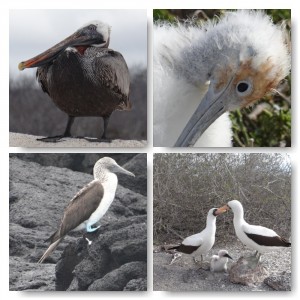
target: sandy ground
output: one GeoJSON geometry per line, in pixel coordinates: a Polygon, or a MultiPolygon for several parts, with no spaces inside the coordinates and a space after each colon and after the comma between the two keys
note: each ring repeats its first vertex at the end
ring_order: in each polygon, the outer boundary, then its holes
{"type": "Polygon", "coordinates": [[[123,140],[117,139],[110,142],[98,142],[93,138],[64,138],[57,142],[49,142],[37,141],[37,139],[43,137],[24,134],[10,132],[9,139],[9,147],[41,147],[45,148],[52,147],[60,148],[63,147],[76,147],[74,148],[88,147],[95,148],[93,147],[118,148],[139,148],[146,147],[148,141],[128,140],[123,140]]]}
{"type": "MultiPolygon", "coordinates": [[[[191,256],[184,254],[171,265],[172,255],[164,252],[153,253],[153,287],[154,291],[232,291],[274,291],[271,287],[261,282],[254,286],[247,286],[239,284],[230,283],[228,274],[224,273],[213,273],[208,270],[199,269],[199,266],[194,263],[191,256]]],[[[270,276],[281,274],[283,272],[291,272],[291,249],[289,248],[281,251],[271,252],[262,256],[261,262],[270,274],[270,276]]],[[[254,253],[238,245],[232,245],[226,249],[236,262],[241,255],[242,254],[246,256],[254,253]]],[[[205,259],[207,262],[212,254],[216,254],[220,248],[214,248],[205,259]]],[[[230,269],[231,261],[228,265],[230,269]]],[[[208,263],[203,266],[208,267],[208,263]]]]}

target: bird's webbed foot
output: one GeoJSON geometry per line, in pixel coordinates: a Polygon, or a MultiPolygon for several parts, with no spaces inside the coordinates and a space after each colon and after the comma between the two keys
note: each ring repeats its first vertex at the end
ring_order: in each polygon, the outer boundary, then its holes
{"type": "Polygon", "coordinates": [[[61,141],[62,137],[63,138],[68,136],[63,135],[59,135],[57,136],[48,137],[42,138],[38,138],[37,141],[47,142],[51,142],[55,143],[61,141]]]}
{"type": "Polygon", "coordinates": [[[100,225],[96,227],[92,227],[92,225],[87,225],[86,228],[87,232],[89,232],[90,233],[95,231],[100,228],[101,225],[100,225]]]}

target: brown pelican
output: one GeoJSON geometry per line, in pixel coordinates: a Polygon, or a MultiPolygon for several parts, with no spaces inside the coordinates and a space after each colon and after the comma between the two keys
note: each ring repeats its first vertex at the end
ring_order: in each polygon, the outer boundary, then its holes
{"type": "Polygon", "coordinates": [[[88,116],[99,116],[103,117],[104,123],[104,131],[101,138],[106,140],[106,134],[109,118],[114,110],[131,110],[131,103],[129,99],[130,78],[127,65],[123,57],[120,53],[108,48],[110,40],[110,26],[100,21],[92,21],[79,29],[73,34],[54,46],[42,53],[30,59],[19,64],[19,69],[38,67],[36,75],[43,91],[49,95],[57,107],[68,114],[68,120],[66,128],[63,135],[40,139],[44,141],[58,141],[61,137],[71,137],[71,128],[74,121],[75,117],[88,116]]]}

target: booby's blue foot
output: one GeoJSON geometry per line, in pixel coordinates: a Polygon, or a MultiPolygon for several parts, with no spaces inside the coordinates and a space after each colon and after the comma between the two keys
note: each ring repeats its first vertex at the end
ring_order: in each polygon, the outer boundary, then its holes
{"type": "Polygon", "coordinates": [[[92,225],[87,225],[86,228],[87,232],[89,232],[90,233],[95,231],[100,228],[100,225],[94,228],[92,228],[92,225]]]}

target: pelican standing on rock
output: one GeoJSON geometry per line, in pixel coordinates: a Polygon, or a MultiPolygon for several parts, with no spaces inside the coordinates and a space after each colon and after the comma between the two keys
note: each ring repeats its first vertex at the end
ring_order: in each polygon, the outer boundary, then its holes
{"type": "Polygon", "coordinates": [[[209,252],[213,246],[215,241],[216,223],[216,217],[222,213],[225,212],[223,208],[213,208],[208,211],[206,224],[206,228],[199,233],[190,236],[184,239],[180,245],[172,247],[167,250],[175,250],[187,254],[191,254],[195,252],[201,255],[201,265],[203,261],[203,256],[209,252]]]}
{"type": "Polygon", "coordinates": [[[220,250],[218,253],[218,255],[213,255],[211,258],[210,272],[220,272],[224,271],[227,272],[227,267],[228,259],[232,259],[233,258],[229,255],[227,250],[220,250]]]}
{"type": "Polygon", "coordinates": [[[154,28],[154,140],[154,146],[197,147],[230,147],[232,138],[231,125],[228,112],[243,107],[250,105],[264,96],[267,92],[274,91],[280,81],[288,75],[290,70],[290,53],[288,49],[285,28],[275,25],[267,15],[260,11],[242,10],[243,11],[227,12],[216,21],[209,21],[202,25],[157,23],[154,28]]]}
{"type": "Polygon", "coordinates": [[[79,29],[73,34],[49,49],[33,58],[19,64],[19,69],[38,67],[36,76],[44,92],[48,94],[56,106],[68,115],[68,121],[65,131],[62,135],[40,139],[46,142],[55,142],[59,140],[63,137],[71,137],[71,128],[74,121],[75,117],[92,116],[98,116],[103,117],[104,123],[104,130],[101,138],[106,139],[107,128],[110,116],[114,110],[131,110],[131,103],[129,99],[130,78],[127,65],[123,57],[120,53],[108,48],[110,40],[110,26],[100,21],[92,21],[79,29]]]}
{"type": "Polygon", "coordinates": [[[230,200],[225,206],[221,207],[221,211],[225,211],[232,210],[234,215],[233,221],[236,234],[242,243],[252,249],[256,250],[255,257],[258,253],[257,262],[259,262],[262,253],[268,252],[280,249],[284,247],[291,247],[291,243],[278,235],[276,232],[268,228],[262,226],[252,225],[248,224],[244,219],[244,212],[242,204],[237,200],[230,200]]]}
{"type": "Polygon", "coordinates": [[[123,173],[127,175],[134,176],[134,174],[126,170],[117,164],[113,158],[105,157],[98,160],[94,166],[93,172],[94,176],[94,180],[81,189],[69,203],[64,212],[64,214],[59,227],[57,231],[53,233],[47,241],[50,241],[50,245],[46,251],[40,259],[38,263],[42,263],[55,249],[64,237],[69,232],[72,230],[86,230],[86,232],[93,232],[101,226],[93,227],[102,218],[109,208],[115,198],[115,194],[118,182],[118,178],[114,173],[116,172],[123,173]]]}

